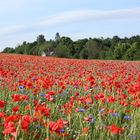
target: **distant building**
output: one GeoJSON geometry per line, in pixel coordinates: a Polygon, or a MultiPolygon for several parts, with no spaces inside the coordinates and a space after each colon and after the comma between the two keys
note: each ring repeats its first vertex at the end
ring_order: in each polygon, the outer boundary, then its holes
{"type": "Polygon", "coordinates": [[[42,52],[41,56],[45,57],[46,56],[52,56],[54,53],[54,51],[52,51],[48,48],[47,50],[42,52]]]}
{"type": "Polygon", "coordinates": [[[46,55],[46,53],[44,52],[42,52],[41,56],[45,57],[46,55]]]}

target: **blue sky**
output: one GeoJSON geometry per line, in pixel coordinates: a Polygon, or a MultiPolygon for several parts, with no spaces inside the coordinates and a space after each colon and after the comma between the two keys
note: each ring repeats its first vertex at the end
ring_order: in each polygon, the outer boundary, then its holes
{"type": "Polygon", "coordinates": [[[140,34],[140,0],[0,0],[0,51],[7,47],[14,47],[26,40],[26,41],[30,42],[34,41],[39,34],[44,34],[47,40],[54,39],[55,33],[59,32],[61,36],[68,36],[75,40],[82,38],[95,37],[111,37],[115,35],[122,37],[126,36],[130,36],[140,34]]]}

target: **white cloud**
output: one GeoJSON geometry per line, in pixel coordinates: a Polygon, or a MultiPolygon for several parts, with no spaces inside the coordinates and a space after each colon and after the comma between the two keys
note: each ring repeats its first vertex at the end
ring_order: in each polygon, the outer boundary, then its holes
{"type": "Polygon", "coordinates": [[[50,27],[61,26],[67,23],[84,22],[100,21],[115,20],[136,20],[140,19],[140,7],[138,8],[125,9],[111,10],[86,10],[72,11],[59,13],[55,15],[50,16],[45,18],[43,18],[39,20],[29,24],[30,25],[18,25],[10,27],[8,27],[0,29],[0,36],[6,35],[10,35],[16,33],[18,33],[29,32],[43,29],[45,26],[45,28],[50,27]]]}
{"type": "Polygon", "coordinates": [[[52,16],[48,17],[42,21],[38,24],[38,25],[42,26],[40,25],[50,26],[55,25],[59,23],[71,22],[84,21],[88,20],[89,21],[106,20],[127,20],[125,19],[131,20],[140,18],[140,8],[133,8],[131,9],[127,9],[111,10],[104,10],[106,11],[98,10],[85,10],[73,11],[60,13],[52,16]]]}

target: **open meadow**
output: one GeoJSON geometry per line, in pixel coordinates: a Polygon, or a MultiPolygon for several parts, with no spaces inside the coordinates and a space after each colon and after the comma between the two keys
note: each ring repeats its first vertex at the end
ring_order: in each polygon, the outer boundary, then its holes
{"type": "Polygon", "coordinates": [[[109,60],[111,61],[99,60],[85,60],[67,59],[47,57],[20,55],[4,54],[0,54],[0,140],[133,140],[131,139],[140,140],[140,61],[117,61],[109,60]]]}

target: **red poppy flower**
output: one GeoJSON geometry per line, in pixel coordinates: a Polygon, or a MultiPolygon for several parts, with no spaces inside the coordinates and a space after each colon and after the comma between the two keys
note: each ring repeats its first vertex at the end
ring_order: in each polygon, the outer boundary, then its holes
{"type": "Polygon", "coordinates": [[[109,126],[106,126],[106,129],[113,135],[121,134],[122,133],[124,129],[119,127],[114,124],[113,124],[109,126]]]}
{"type": "Polygon", "coordinates": [[[0,108],[3,108],[5,104],[5,102],[1,100],[0,101],[0,108]]]}

